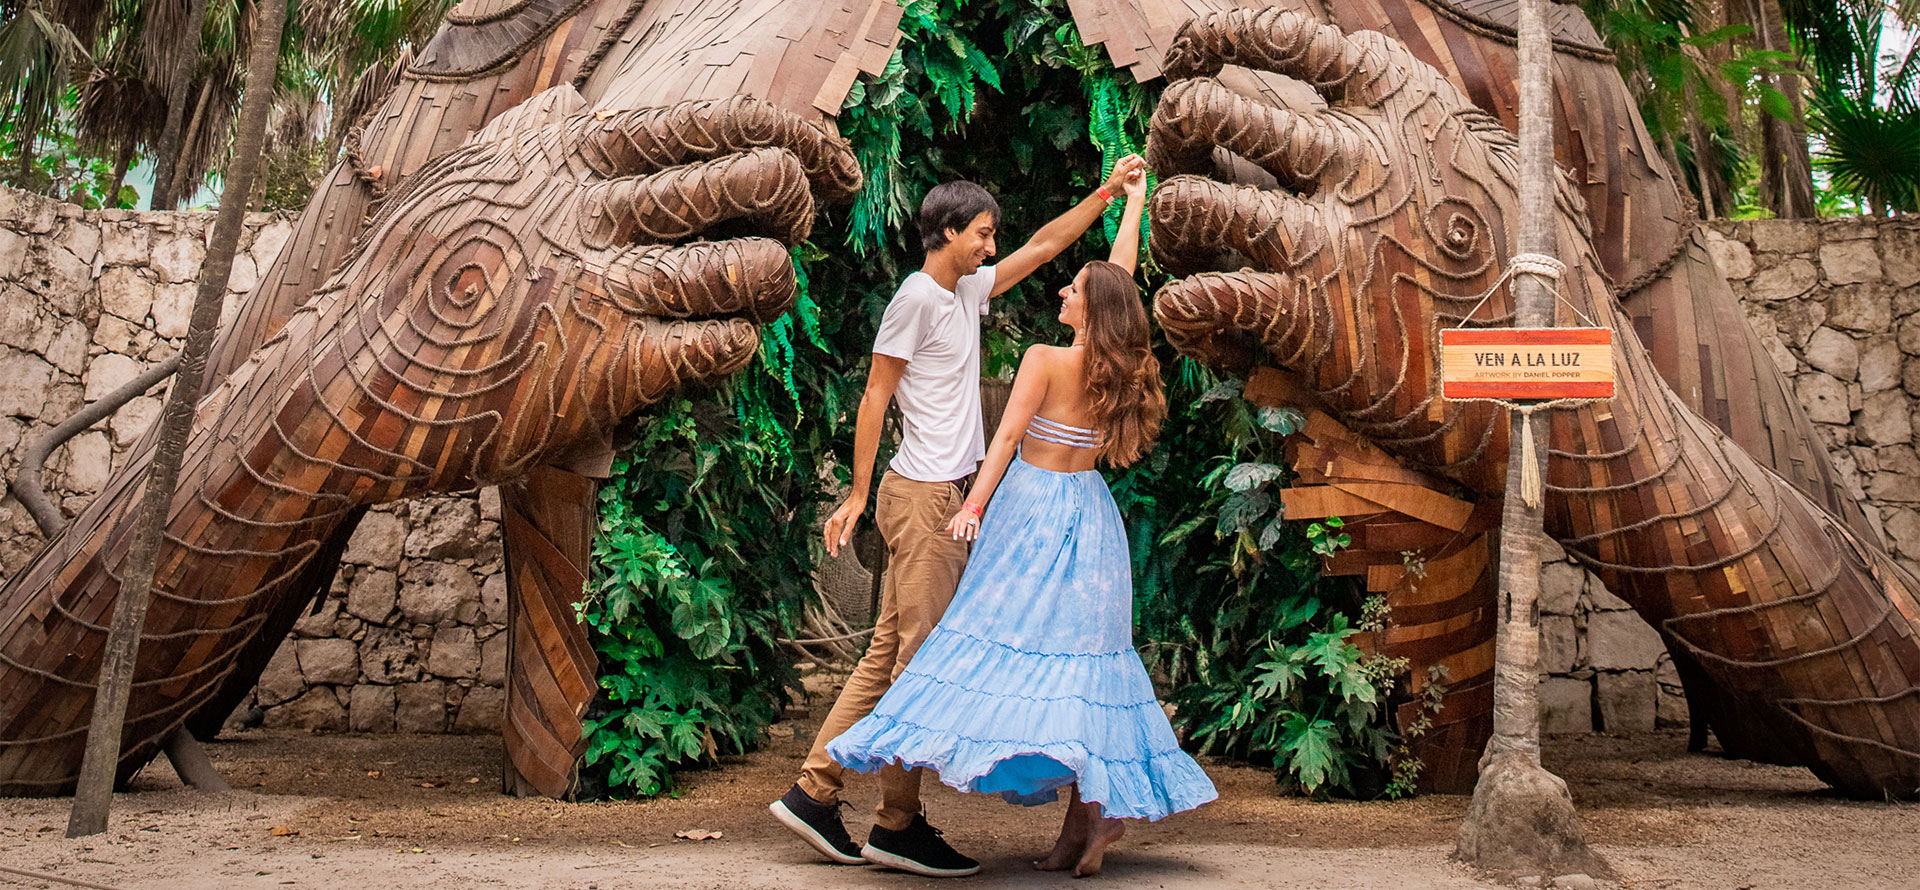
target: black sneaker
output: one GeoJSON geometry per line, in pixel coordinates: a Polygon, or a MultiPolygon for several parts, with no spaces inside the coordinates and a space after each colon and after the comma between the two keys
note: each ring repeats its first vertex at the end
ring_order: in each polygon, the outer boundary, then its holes
{"type": "Polygon", "coordinates": [[[860,851],[867,862],[928,877],[962,877],[975,874],[981,869],[978,862],[957,852],[939,836],[943,834],[927,822],[923,814],[916,814],[907,829],[894,831],[875,824],[868,842],[860,851]]]}
{"type": "Polygon", "coordinates": [[[774,817],[835,863],[847,865],[866,864],[860,849],[851,839],[841,819],[840,808],[845,802],[830,805],[817,802],[796,784],[779,800],[768,806],[774,817]]]}

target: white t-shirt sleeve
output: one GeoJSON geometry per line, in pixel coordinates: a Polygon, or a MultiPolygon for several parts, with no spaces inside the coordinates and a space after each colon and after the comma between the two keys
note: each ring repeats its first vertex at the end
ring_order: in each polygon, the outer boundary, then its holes
{"type": "Polygon", "coordinates": [[[872,352],[912,361],[919,346],[923,342],[929,322],[931,304],[919,291],[903,288],[888,304],[881,321],[872,352]]]}
{"type": "Polygon", "coordinates": [[[956,295],[976,304],[978,314],[985,315],[989,313],[989,305],[996,279],[996,266],[983,266],[970,275],[961,277],[956,284],[956,295]]]}

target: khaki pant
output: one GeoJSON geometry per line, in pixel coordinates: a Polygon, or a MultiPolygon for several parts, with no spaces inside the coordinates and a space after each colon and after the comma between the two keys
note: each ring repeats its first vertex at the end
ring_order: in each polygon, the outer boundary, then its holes
{"type": "MultiPolygon", "coordinates": [[[[888,470],[878,488],[876,522],[888,549],[888,563],[883,582],[881,609],[870,644],[823,723],[803,767],[799,786],[820,803],[835,803],[844,784],[842,768],[827,753],[824,746],[870,712],[907,664],[950,604],[967,559],[969,543],[955,540],[945,530],[946,524],[961,507],[964,495],[959,486],[950,482],[919,482],[888,470]]],[[[908,771],[891,764],[880,771],[882,798],[875,821],[890,830],[904,830],[920,810],[919,791],[922,769],[908,771]]]]}

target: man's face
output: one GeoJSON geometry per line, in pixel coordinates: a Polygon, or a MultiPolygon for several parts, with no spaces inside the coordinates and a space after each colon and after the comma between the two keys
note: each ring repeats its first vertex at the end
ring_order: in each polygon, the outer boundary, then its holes
{"type": "Polygon", "coordinates": [[[982,211],[962,230],[946,229],[950,241],[944,249],[954,258],[962,275],[972,274],[989,258],[995,255],[996,250],[994,238],[996,230],[992,214],[982,211]]]}

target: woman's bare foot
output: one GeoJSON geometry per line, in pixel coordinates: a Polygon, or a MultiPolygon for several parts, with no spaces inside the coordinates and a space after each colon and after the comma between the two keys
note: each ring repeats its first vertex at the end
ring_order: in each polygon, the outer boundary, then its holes
{"type": "Polygon", "coordinates": [[[1059,871],[1075,866],[1080,859],[1085,848],[1087,839],[1084,832],[1075,832],[1063,829],[1052,850],[1046,857],[1033,863],[1034,869],[1044,871],[1059,871]]]}
{"type": "Polygon", "coordinates": [[[1084,849],[1072,873],[1074,877],[1087,877],[1096,875],[1101,871],[1105,848],[1125,834],[1125,824],[1121,819],[1103,818],[1098,820],[1089,833],[1084,849]]]}
{"type": "Polygon", "coordinates": [[[1047,857],[1032,864],[1035,870],[1054,871],[1064,870],[1075,865],[1081,857],[1088,841],[1088,825],[1086,809],[1077,799],[1077,787],[1070,799],[1060,834],[1052,850],[1047,857]]]}

